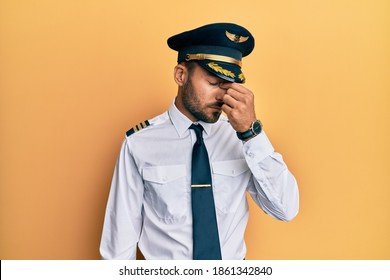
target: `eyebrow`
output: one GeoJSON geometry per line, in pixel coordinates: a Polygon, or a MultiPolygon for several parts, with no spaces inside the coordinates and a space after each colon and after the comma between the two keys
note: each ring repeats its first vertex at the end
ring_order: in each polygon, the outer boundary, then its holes
{"type": "Polygon", "coordinates": [[[203,70],[206,72],[206,76],[209,77],[217,79],[217,81],[224,82],[225,80],[215,75],[214,75],[208,71],[207,70],[203,70]]]}

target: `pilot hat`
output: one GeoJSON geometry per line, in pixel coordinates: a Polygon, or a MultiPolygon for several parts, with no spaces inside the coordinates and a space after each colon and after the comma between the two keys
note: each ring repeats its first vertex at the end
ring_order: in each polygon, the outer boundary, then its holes
{"type": "Polygon", "coordinates": [[[241,26],[231,23],[213,23],[172,36],[167,41],[169,47],[174,50],[178,51],[178,63],[186,61],[196,61],[202,67],[213,74],[229,82],[245,83],[245,77],[241,70],[242,64],[242,58],[250,54],[254,48],[255,43],[254,38],[248,30],[241,26]]]}

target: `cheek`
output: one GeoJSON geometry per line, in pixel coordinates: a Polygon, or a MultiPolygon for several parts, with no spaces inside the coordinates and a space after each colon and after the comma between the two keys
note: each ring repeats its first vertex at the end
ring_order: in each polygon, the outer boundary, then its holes
{"type": "Polygon", "coordinates": [[[208,94],[209,90],[206,86],[202,85],[196,85],[198,86],[194,86],[193,90],[197,99],[200,101],[203,101],[208,99],[208,94]]]}
{"type": "Polygon", "coordinates": [[[200,103],[207,103],[215,100],[220,93],[221,91],[222,90],[218,87],[220,86],[210,85],[210,83],[205,80],[201,82],[195,83],[192,84],[194,93],[195,93],[196,97],[200,103]]]}
{"type": "Polygon", "coordinates": [[[202,85],[198,90],[198,91],[203,98],[208,99],[214,99],[216,95],[220,92],[221,89],[217,86],[213,85],[211,85],[207,83],[206,85],[202,85]]]}

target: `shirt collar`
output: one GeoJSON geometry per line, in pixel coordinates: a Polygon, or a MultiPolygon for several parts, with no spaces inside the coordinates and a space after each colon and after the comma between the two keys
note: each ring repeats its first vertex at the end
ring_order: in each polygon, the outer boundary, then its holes
{"type": "MultiPolygon", "coordinates": [[[[193,122],[187,117],[182,113],[181,113],[175,105],[175,98],[168,111],[170,119],[176,130],[179,136],[180,137],[184,137],[183,136],[189,128],[193,122]]],[[[210,134],[212,127],[213,123],[207,123],[202,121],[198,121],[198,123],[202,125],[204,129],[204,132],[208,135],[210,134]]]]}

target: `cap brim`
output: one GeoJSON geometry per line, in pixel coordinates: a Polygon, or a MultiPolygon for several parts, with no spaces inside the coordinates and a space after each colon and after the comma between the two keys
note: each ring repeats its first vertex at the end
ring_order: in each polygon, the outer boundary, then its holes
{"type": "Polygon", "coordinates": [[[206,70],[218,77],[229,82],[244,83],[245,81],[245,77],[241,70],[241,68],[237,65],[218,61],[204,60],[197,60],[198,64],[206,70]]]}

